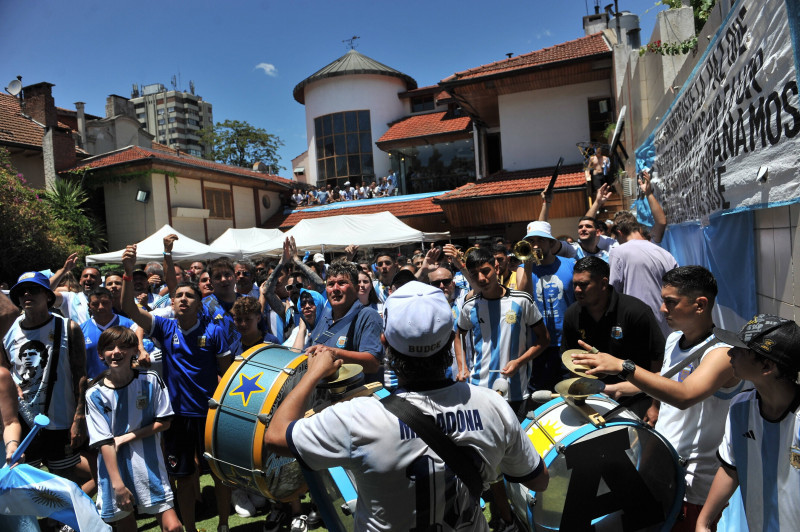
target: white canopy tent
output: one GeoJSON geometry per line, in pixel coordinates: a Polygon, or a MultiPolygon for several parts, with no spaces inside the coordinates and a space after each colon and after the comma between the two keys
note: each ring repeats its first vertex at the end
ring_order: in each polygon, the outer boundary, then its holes
{"type": "MultiPolygon", "coordinates": [[[[163,261],[163,238],[170,234],[175,234],[179,237],[173,246],[172,255],[174,262],[182,261],[212,259],[227,255],[213,251],[209,246],[183,235],[167,224],[157,231],[137,244],[137,262],[158,261],[163,261]]],[[[86,256],[86,264],[97,263],[121,263],[124,249],[118,251],[86,256]]]]}
{"type": "Polygon", "coordinates": [[[247,258],[264,255],[269,251],[280,247],[284,240],[284,233],[278,229],[265,229],[255,228],[239,229],[229,228],[208,246],[215,252],[238,259],[247,258]]]}
{"type": "MultiPolygon", "coordinates": [[[[356,244],[362,248],[389,247],[433,241],[449,240],[450,232],[432,233],[424,233],[409,226],[389,212],[382,213],[355,215],[343,215],[301,220],[297,225],[285,233],[284,237],[294,237],[298,249],[311,252],[342,251],[351,244],[356,244]]],[[[281,248],[277,245],[269,254],[280,254],[281,248]]]]}

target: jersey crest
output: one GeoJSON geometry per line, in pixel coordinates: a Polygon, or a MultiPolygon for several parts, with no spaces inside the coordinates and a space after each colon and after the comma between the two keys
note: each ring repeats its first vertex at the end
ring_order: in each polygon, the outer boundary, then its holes
{"type": "Polygon", "coordinates": [[[517,323],[517,314],[514,310],[509,310],[505,315],[505,320],[507,324],[513,324],[517,323]]]}
{"type": "Polygon", "coordinates": [[[347,341],[347,337],[345,336],[341,336],[337,339],[336,346],[336,347],[340,348],[344,348],[346,345],[347,341]]]}

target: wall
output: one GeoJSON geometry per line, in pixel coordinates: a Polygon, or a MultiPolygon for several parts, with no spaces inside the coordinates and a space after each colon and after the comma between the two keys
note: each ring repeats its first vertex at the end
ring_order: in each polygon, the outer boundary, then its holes
{"type": "Polygon", "coordinates": [[[796,203],[792,205],[759,210],[755,212],[755,236],[757,264],[757,275],[756,286],[758,309],[759,313],[777,314],[785,318],[797,321],[800,317],[800,232],[797,227],[800,223],[800,204],[796,203]]]}
{"type": "Polygon", "coordinates": [[[389,123],[405,115],[403,102],[398,98],[397,94],[406,90],[405,83],[399,78],[367,74],[336,77],[315,82],[305,88],[306,123],[308,142],[308,164],[305,168],[309,183],[316,184],[317,178],[314,118],[336,112],[370,109],[373,148],[373,158],[376,177],[387,175],[390,165],[389,155],[373,145],[388,129],[389,123]]]}
{"type": "Polygon", "coordinates": [[[16,169],[18,173],[22,173],[29,186],[40,189],[45,189],[44,165],[42,152],[29,151],[25,151],[11,155],[11,160],[12,166],[16,169]]]}
{"type": "MultiPolygon", "coordinates": [[[[201,184],[200,180],[177,177],[177,181],[170,179],[169,183],[170,189],[170,198],[172,210],[178,207],[183,207],[199,209],[203,209],[204,205],[201,184]]],[[[175,229],[189,237],[202,243],[206,243],[206,233],[203,219],[192,217],[177,217],[172,215],[172,225],[175,229]]]]}
{"type": "Polygon", "coordinates": [[[111,183],[104,185],[105,211],[105,219],[108,237],[108,250],[119,250],[129,244],[139,242],[151,234],[162,225],[156,226],[154,215],[154,206],[156,195],[164,196],[163,176],[159,179],[154,179],[151,175],[134,179],[124,183],[111,183]],[[151,191],[150,201],[146,204],[135,201],[136,194],[138,189],[151,191]],[[151,192],[157,187],[160,181],[162,189],[156,194],[151,192]]]}
{"type": "Polygon", "coordinates": [[[256,219],[254,198],[253,189],[236,186],[232,186],[232,198],[234,207],[235,227],[240,228],[248,228],[256,226],[256,219]]]}
{"type": "Polygon", "coordinates": [[[575,145],[576,142],[589,140],[588,99],[613,96],[610,81],[597,81],[547,89],[530,91],[498,96],[498,102],[502,135],[502,151],[503,169],[511,171],[555,165],[559,156],[564,157],[564,165],[583,163],[583,158],[575,145]]]}

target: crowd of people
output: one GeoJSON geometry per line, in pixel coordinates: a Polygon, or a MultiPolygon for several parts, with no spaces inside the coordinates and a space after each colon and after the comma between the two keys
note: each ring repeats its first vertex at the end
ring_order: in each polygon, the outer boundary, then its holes
{"type": "Polygon", "coordinates": [[[292,191],[291,204],[296,207],[305,207],[325,205],[331,203],[394,196],[398,195],[399,191],[396,174],[393,170],[388,176],[381,177],[379,181],[365,182],[355,182],[345,181],[342,186],[329,184],[317,187],[313,186],[306,191],[297,188],[292,191]]]}
{"type": "MultiPolygon", "coordinates": [[[[547,218],[553,196],[544,191],[541,215],[526,228],[530,257],[516,257],[508,241],[434,245],[405,255],[386,249],[367,255],[354,244],[338,255],[306,254],[288,237],[279,260],[197,261],[181,267],[171,259],[176,235],[165,236],[163,260],[137,267],[136,245],[126,247],[119,270],[84,267],[74,286],[69,281],[78,258],[73,254],[51,278],[37,272],[24,273],[1,300],[0,401],[7,461],[31,427],[31,413],[47,413],[50,423],[26,450],[25,459],[72,480],[96,497],[99,514],[119,530],[136,530],[135,515],[153,514],[164,531],[195,531],[199,475],[210,471],[203,457],[209,399],[234,358],[263,343],[281,344],[308,355],[308,370],[271,416],[264,443],[271,453],[293,457],[312,470],[342,466],[352,473],[358,492],[355,530],[519,530],[524,527],[509,501],[504,479],[540,493],[547,489],[550,473],[520,423],[536,406],[534,391],[551,391],[569,375],[561,354],[574,349],[573,361],[604,382],[605,392],[662,435],[682,459],[686,493],[673,531],[713,530],[728,499],[740,485],[750,530],[800,530],[800,384],[800,328],[792,321],[760,314],[737,332],[716,328],[711,314],[719,292],[713,274],[699,265],[680,265],[658,244],[667,224],[645,174],[641,187],[657,223],[648,229],[627,212],[616,213],[609,226],[595,217],[611,193],[602,183],[590,210],[577,222],[576,239],[554,238],[547,218]],[[378,382],[407,408],[435,421],[432,432],[416,427],[420,420],[370,396],[338,403],[309,418],[304,417],[317,383],[345,363],[361,365],[366,382],[378,382]],[[443,432],[470,458],[454,460],[431,433],[443,432]],[[491,504],[488,524],[479,505],[481,496],[491,504]]],[[[232,511],[247,518],[263,512],[265,532],[286,527],[299,532],[321,524],[317,510],[297,498],[282,503],[226,485],[213,475],[219,532],[227,532],[232,511]]]]}

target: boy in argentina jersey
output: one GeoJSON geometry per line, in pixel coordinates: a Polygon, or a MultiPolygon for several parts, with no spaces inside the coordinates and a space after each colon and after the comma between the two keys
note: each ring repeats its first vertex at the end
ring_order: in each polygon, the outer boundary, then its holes
{"type": "MultiPolygon", "coordinates": [[[[324,346],[311,353],[307,372],[278,408],[267,430],[265,441],[271,451],[284,456],[294,456],[315,471],[341,465],[353,474],[359,493],[355,515],[355,530],[389,531],[438,530],[443,532],[469,530],[488,531],[488,525],[480,510],[479,502],[437,454],[417,435],[373,397],[362,397],[336,404],[309,418],[304,418],[305,404],[321,378],[334,372],[341,364],[334,350],[324,346]]],[[[446,379],[445,372],[452,360],[450,352],[453,322],[450,306],[441,290],[412,280],[395,291],[386,300],[383,341],[388,362],[398,376],[399,388],[395,393],[435,419],[445,434],[473,456],[484,486],[497,478],[498,472],[536,491],[545,490],[549,480],[547,469],[504,400],[492,390],[446,379]]]]}
{"type": "Polygon", "coordinates": [[[140,513],[155,514],[164,531],[180,529],[181,525],[173,508],[173,498],[161,450],[160,432],[168,428],[173,413],[163,381],[154,372],[140,372],[131,368],[131,360],[137,354],[139,342],[135,334],[127,327],[113,326],[101,333],[98,343],[98,353],[108,367],[86,392],[87,408],[87,421],[91,446],[99,450],[98,463],[98,487],[97,506],[104,522],[118,522],[120,529],[136,528],[134,506],[140,513]]]}
{"type": "Polygon", "coordinates": [[[735,376],[753,383],[755,389],[741,394],[731,402],[723,440],[717,453],[721,463],[698,521],[697,531],[711,530],[710,526],[736,489],[740,485],[749,531],[771,531],[800,530],[800,386],[797,381],[800,368],[800,327],[792,321],[775,316],[760,314],[749,321],[738,334],[720,329],[714,331],[717,337],[733,346],[728,352],[735,376]]]}
{"type": "Polygon", "coordinates": [[[462,381],[468,378],[472,384],[492,389],[498,379],[506,379],[508,383],[507,399],[518,416],[525,416],[524,402],[528,397],[527,387],[531,376],[531,361],[546,349],[549,343],[549,336],[541,315],[530,294],[506,288],[499,284],[491,253],[487,249],[478,248],[470,251],[466,257],[466,267],[475,282],[476,295],[465,301],[458,319],[458,335],[455,348],[459,369],[458,379],[462,381]],[[467,345],[472,357],[472,372],[468,372],[463,343],[467,345]]]}

